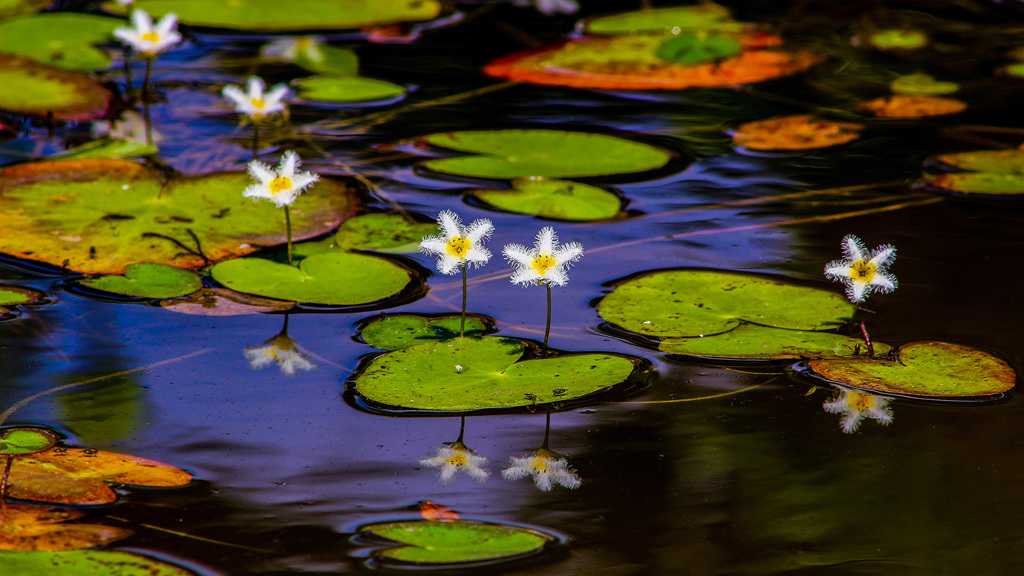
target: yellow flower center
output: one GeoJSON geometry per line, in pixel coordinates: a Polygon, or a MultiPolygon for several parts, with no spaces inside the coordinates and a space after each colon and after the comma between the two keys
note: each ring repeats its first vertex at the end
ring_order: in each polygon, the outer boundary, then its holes
{"type": "Polygon", "coordinates": [[[858,412],[862,412],[871,409],[873,406],[875,398],[869,394],[865,394],[853,391],[850,391],[847,400],[848,405],[851,410],[858,412]]]}
{"type": "Polygon", "coordinates": [[[252,98],[251,101],[252,106],[257,109],[260,110],[264,109],[266,104],[265,100],[261,98],[252,98]]]}
{"type": "Polygon", "coordinates": [[[460,451],[456,451],[448,460],[448,464],[458,467],[459,466],[463,466],[467,464],[467,460],[465,452],[460,451]]]}
{"type": "Polygon", "coordinates": [[[532,459],[531,465],[532,463],[532,468],[538,472],[543,472],[547,471],[547,465],[545,460],[538,457],[532,459]]]}
{"type": "Polygon", "coordinates": [[[876,271],[876,266],[869,261],[861,260],[851,264],[850,276],[852,280],[866,283],[871,282],[875,275],[876,271]]]}
{"type": "Polygon", "coordinates": [[[291,179],[285,176],[280,176],[272,180],[268,185],[271,195],[276,195],[283,191],[291,189],[292,185],[291,179]]]}
{"type": "Polygon", "coordinates": [[[471,241],[468,238],[457,236],[448,241],[446,248],[447,253],[461,260],[465,258],[469,251],[472,245],[471,241]]]}
{"type": "Polygon", "coordinates": [[[540,275],[544,275],[557,264],[556,260],[550,255],[541,255],[533,259],[531,263],[532,268],[540,275]]]}
{"type": "Polygon", "coordinates": [[[160,38],[159,34],[155,32],[148,32],[141,35],[141,39],[150,42],[155,43],[159,42],[160,38]]]}

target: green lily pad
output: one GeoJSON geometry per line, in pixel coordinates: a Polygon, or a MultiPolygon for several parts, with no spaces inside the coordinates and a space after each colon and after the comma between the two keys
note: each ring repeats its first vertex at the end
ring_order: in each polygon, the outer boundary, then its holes
{"type": "Polygon", "coordinates": [[[741,53],[741,46],[734,38],[719,34],[708,34],[704,32],[674,35],[661,44],[656,51],[656,56],[662,60],[678,64],[689,65],[701,64],[723,60],[741,53]]]}
{"type": "MultiPolygon", "coordinates": [[[[405,348],[429,341],[441,341],[459,337],[462,316],[454,315],[431,318],[423,316],[407,314],[392,314],[382,316],[362,326],[358,334],[367,344],[385,350],[393,350],[405,348]]],[[[467,337],[479,337],[484,335],[494,323],[474,315],[467,315],[465,322],[465,333],[467,337]]]]}
{"type": "Polygon", "coordinates": [[[979,194],[997,196],[1018,195],[1024,193],[1024,149],[1008,149],[1006,150],[988,150],[946,154],[938,156],[938,160],[948,165],[971,171],[960,173],[947,173],[929,177],[926,183],[942,189],[965,194],[979,194]]]}
{"type": "Polygon", "coordinates": [[[1015,386],[1016,374],[1007,363],[985,352],[969,347],[941,342],[927,341],[908,344],[899,349],[898,362],[863,358],[832,360],[812,360],[806,365],[814,375],[829,382],[869,391],[940,399],[945,398],[991,396],[998,395],[1015,386]]]}
{"type": "Polygon", "coordinates": [[[298,80],[294,83],[298,91],[299,97],[305,100],[324,103],[356,103],[382,101],[400,97],[405,95],[405,88],[396,84],[380,80],[360,77],[344,77],[325,75],[317,75],[298,80]]]}
{"type": "MultiPolygon", "coordinates": [[[[307,37],[303,37],[292,40],[299,43],[294,60],[285,60],[314,73],[349,77],[358,75],[358,57],[352,49],[333,46],[318,40],[307,37]],[[315,45],[315,53],[318,57],[311,57],[310,50],[306,47],[315,45]]],[[[266,58],[272,60],[277,60],[265,54],[261,54],[266,58]]]]}
{"type": "Polygon", "coordinates": [[[110,43],[114,29],[125,24],[121,21],[111,18],[79,13],[46,13],[27,18],[11,20],[0,23],[0,52],[23,56],[61,69],[83,71],[99,70],[111,67],[112,61],[107,53],[95,47],[96,44],[110,43]]]}
{"type": "Polygon", "coordinates": [[[391,253],[409,253],[418,251],[418,246],[424,237],[437,232],[437,226],[435,222],[425,223],[411,221],[398,214],[375,213],[358,216],[345,221],[334,236],[318,241],[302,243],[294,247],[294,254],[300,258],[340,250],[372,250],[391,253]]]}
{"type": "Polygon", "coordinates": [[[0,312],[4,311],[5,307],[35,302],[41,299],[44,294],[36,290],[16,286],[4,285],[0,285],[0,312]]]}
{"type": "Polygon", "coordinates": [[[826,330],[848,322],[855,309],[842,295],[832,292],[790,284],[770,277],[713,270],[674,270],[646,274],[621,283],[599,303],[598,312],[606,320],[633,332],[665,338],[705,336],[718,334],[734,329],[743,322],[795,330],[826,330]]]}
{"type": "Polygon", "coordinates": [[[51,159],[70,160],[75,160],[99,158],[142,157],[156,154],[159,150],[156,146],[143,143],[120,139],[103,139],[87,143],[69,150],[51,159]]]}
{"type": "MultiPolygon", "coordinates": [[[[313,30],[341,30],[429,20],[440,15],[441,3],[435,0],[391,0],[387,1],[337,0],[326,2],[319,0],[291,0],[284,2],[273,0],[233,0],[229,2],[210,2],[206,0],[136,0],[134,6],[156,17],[169,13],[178,14],[181,23],[191,26],[197,26],[270,32],[313,30]]],[[[124,15],[128,9],[108,2],[103,8],[124,15]]]]}
{"type": "Polygon", "coordinates": [[[594,353],[566,355],[550,358],[519,361],[525,349],[520,341],[508,338],[487,337],[483,338],[458,338],[437,342],[429,342],[383,354],[373,359],[353,381],[351,390],[360,397],[385,409],[454,412],[488,409],[526,408],[549,403],[572,401],[626,381],[634,371],[634,363],[625,357],[594,353]]]}
{"type": "Polygon", "coordinates": [[[547,218],[572,221],[589,221],[609,219],[619,215],[622,203],[617,195],[598,187],[571,181],[539,177],[512,180],[512,190],[502,190],[482,189],[472,191],[472,196],[498,209],[521,214],[529,214],[547,218]]]}
{"type": "Polygon", "coordinates": [[[921,31],[909,29],[888,29],[873,33],[868,36],[868,40],[869,44],[881,50],[915,50],[925,47],[929,41],[928,35],[921,31]]]}
{"type": "Polygon", "coordinates": [[[104,117],[113,95],[92,77],[78,72],[64,70],[36,62],[25,57],[0,53],[0,109],[23,114],[38,116],[51,116],[57,120],[68,121],[89,120],[104,117]]]}
{"type": "Polygon", "coordinates": [[[1005,173],[1024,173],[1024,150],[1018,149],[1006,149],[1004,150],[987,150],[944,154],[937,157],[938,160],[944,163],[964,170],[1005,173]]]}
{"type": "MultiPolygon", "coordinates": [[[[196,253],[196,242],[209,260],[215,261],[251,253],[263,246],[286,242],[283,211],[268,202],[255,202],[241,195],[253,178],[243,173],[223,173],[166,180],[159,174],[139,164],[115,158],[44,162],[7,167],[0,170],[0,210],[7,216],[0,220],[0,252],[61,267],[67,259],[69,269],[86,273],[123,274],[130,263],[153,262],[186,268],[208,264],[196,253]]],[[[291,210],[293,237],[298,240],[323,234],[336,228],[359,204],[352,190],[341,182],[324,177],[297,199],[291,210]]]]}
{"type": "Polygon", "coordinates": [[[10,428],[8,429],[0,429],[0,454],[5,456],[31,454],[47,450],[56,444],[58,438],[52,433],[43,429],[31,428],[10,428]]]}
{"type": "Polygon", "coordinates": [[[0,0],[0,20],[6,19],[11,17],[37,13],[52,4],[52,0],[0,0]]]}
{"type": "Polygon", "coordinates": [[[435,159],[423,162],[424,166],[437,172],[462,176],[502,179],[538,177],[578,177],[634,173],[656,169],[666,165],[672,156],[667,152],[649,145],[603,134],[536,129],[512,129],[487,131],[462,131],[432,134],[421,139],[432,145],[478,155],[435,159]]]}
{"type": "Polygon", "coordinates": [[[736,30],[742,25],[732,20],[727,8],[710,3],[696,5],[653,9],[609,15],[586,20],[584,24],[585,33],[599,35],[658,34],[669,34],[682,32],[716,31],[736,30]]]}
{"type": "Polygon", "coordinates": [[[458,520],[441,522],[425,521],[406,521],[372,524],[360,527],[358,534],[363,539],[375,537],[393,541],[397,545],[379,550],[373,555],[375,561],[385,566],[397,563],[402,566],[413,564],[421,567],[442,568],[449,564],[451,568],[463,568],[479,564],[515,560],[539,553],[549,544],[557,540],[552,536],[517,526],[458,520]]]}
{"type": "Polygon", "coordinates": [[[412,275],[403,267],[381,257],[343,252],[335,252],[311,256],[302,260],[295,266],[257,258],[243,258],[220,263],[211,268],[211,274],[215,280],[231,290],[271,298],[315,304],[352,306],[373,303],[398,294],[413,280],[412,275]]]}
{"type": "Polygon", "coordinates": [[[938,81],[932,76],[925,74],[919,73],[901,76],[890,83],[890,88],[895,94],[914,95],[924,95],[935,96],[949,94],[957,92],[960,87],[958,83],[945,81],[938,81]]]}
{"type": "MultiPolygon", "coordinates": [[[[772,328],[750,324],[742,324],[733,330],[714,336],[690,338],[666,338],[660,342],[659,350],[665,353],[683,355],[708,360],[767,360],[811,358],[833,358],[852,357],[860,344],[860,354],[866,354],[862,340],[828,332],[815,332],[772,328]]],[[[889,346],[880,342],[873,342],[875,354],[883,354],[889,351],[889,346]]]]}
{"type": "Polygon", "coordinates": [[[89,288],[126,296],[155,299],[172,298],[188,295],[202,288],[202,281],[197,275],[189,271],[163,264],[147,263],[128,264],[124,275],[113,275],[81,280],[78,282],[89,288]]]}
{"type": "Polygon", "coordinates": [[[72,551],[5,551],[0,554],[5,576],[34,576],[48,574],[59,574],[63,576],[95,576],[99,575],[134,576],[193,576],[191,572],[175,566],[142,556],[123,552],[88,550],[74,550],[72,551]]]}

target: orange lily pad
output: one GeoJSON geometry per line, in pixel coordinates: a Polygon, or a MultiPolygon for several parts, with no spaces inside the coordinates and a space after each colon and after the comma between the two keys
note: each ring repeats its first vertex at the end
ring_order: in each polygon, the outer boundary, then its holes
{"type": "Polygon", "coordinates": [[[78,519],[86,515],[83,511],[76,510],[58,509],[44,506],[17,504],[8,504],[0,508],[0,550],[11,551],[53,551],[89,548],[131,536],[133,531],[111,526],[87,524],[64,524],[64,522],[78,519]]]}
{"type": "Polygon", "coordinates": [[[105,115],[113,95],[91,76],[81,73],[52,67],[21,56],[0,53],[0,109],[35,116],[51,116],[57,120],[75,121],[96,119],[105,115]]]}
{"type": "Polygon", "coordinates": [[[967,108],[967,104],[955,99],[942,97],[922,95],[894,95],[875,99],[862,103],[856,108],[860,111],[866,112],[880,118],[897,118],[908,119],[947,115],[961,112],[967,108]]]}
{"type": "Polygon", "coordinates": [[[738,55],[719,61],[688,65],[668,62],[656,57],[665,37],[642,35],[580,38],[552,47],[515,54],[498,59],[485,67],[484,72],[491,76],[538,84],[596,89],[625,90],[675,90],[696,87],[716,87],[746,84],[778,78],[804,71],[825,58],[821,55],[804,52],[789,52],[780,48],[782,41],[779,37],[756,31],[747,31],[732,36],[743,48],[738,55]]]}
{"type": "Polygon", "coordinates": [[[459,520],[459,514],[453,510],[444,506],[428,501],[422,501],[420,504],[420,511],[423,518],[432,521],[450,521],[459,520]]]}
{"type": "Polygon", "coordinates": [[[157,487],[176,487],[188,484],[192,478],[187,472],[155,461],[116,453],[75,448],[56,447],[40,453],[15,457],[10,470],[8,494],[11,498],[63,504],[90,505],[108,504],[117,500],[117,494],[107,485],[111,483],[157,487]]]}
{"type": "Polygon", "coordinates": [[[865,126],[859,123],[839,122],[825,120],[809,115],[794,115],[751,122],[740,125],[732,135],[735,144],[754,150],[804,150],[838,145],[857,140],[865,126]]]}

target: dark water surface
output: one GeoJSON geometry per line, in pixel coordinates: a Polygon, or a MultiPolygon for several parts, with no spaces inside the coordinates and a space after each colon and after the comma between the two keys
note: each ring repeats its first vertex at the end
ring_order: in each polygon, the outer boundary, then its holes
{"type": "MultiPolygon", "coordinates": [[[[1024,20],[1012,6],[980,2],[749,2],[726,2],[739,19],[770,23],[799,44],[840,54],[803,76],[756,85],[754,93],[721,89],[629,94],[518,85],[453,104],[408,111],[361,134],[324,130],[328,122],[367,111],[292,105],[292,123],[331,156],[325,159],[300,136],[293,144],[311,171],[339,173],[329,159],[358,164],[393,200],[430,219],[443,208],[495,222],[492,252],[509,242],[528,242],[544,221],[467,205],[452,185],[412,171],[413,158],[372,161],[391,152],[373,148],[438,131],[511,127],[557,127],[633,135],[677,152],[676,169],[647,180],[591,179],[622,191],[632,217],[601,223],[554,223],[562,240],[583,242],[587,252],[557,296],[551,344],[558,349],[636,354],[653,362],[658,374],[647,392],[625,401],[552,414],[551,447],[567,456],[582,478],[580,489],[539,492],[530,481],[507,482],[498,473],[510,456],[541,443],[544,414],[471,417],[466,423],[466,443],[489,460],[490,480],[479,485],[463,474],[449,487],[418,462],[458,435],[459,418],[391,418],[358,411],[342,399],[346,379],[373,348],[354,340],[354,325],[377,312],[290,314],[289,334],[312,354],[316,369],[289,377],[272,368],[251,371],[242,352],[279,333],[283,314],[218,317],[187,316],[148,304],[103,302],[63,291],[59,277],[0,267],[0,281],[46,290],[53,301],[0,324],[0,408],[57,385],[202,353],[29,404],[6,423],[50,426],[66,435],[66,443],[152,458],[190,471],[197,481],[181,490],[131,489],[119,504],[91,510],[87,521],[130,526],[137,534],[110,547],[148,553],[207,574],[318,574],[360,572],[362,551],[349,538],[362,523],[418,517],[418,501],[429,500],[457,510],[466,518],[526,524],[567,536],[563,553],[502,573],[535,575],[762,574],[1010,575],[1024,573],[1024,409],[1015,390],[993,405],[893,401],[894,422],[886,428],[869,419],[850,435],[821,406],[832,394],[774,374],[677,362],[605,329],[594,305],[615,280],[650,269],[704,267],[769,273],[842,292],[821,275],[824,264],[839,257],[842,236],[854,232],[870,246],[894,243],[899,290],[870,298],[872,336],[892,344],[936,339],[989,350],[1021,372],[1024,335],[1020,269],[1024,232],[1019,202],[983,203],[951,199],[848,218],[781,226],[768,225],[931,199],[912,185],[927,158],[942,152],[1017,146],[1023,134],[983,132],[965,139],[950,129],[970,124],[1024,129],[1019,109],[1024,81],[994,74],[1024,20]],[[799,103],[840,108],[875,91],[881,71],[922,72],[963,83],[968,112],[924,121],[873,121],[859,142],[807,153],[757,153],[734,148],[722,129],[739,122],[807,111],[799,103]],[[907,57],[852,48],[848,40],[864,28],[906,21],[961,22],[960,35],[942,31],[938,46],[907,57]],[[856,192],[742,206],[698,207],[791,192],[882,183],[856,192]],[[240,545],[235,547],[173,535],[147,525],[240,545]],[[681,401],[754,386],[752,390],[709,400],[681,401]]],[[[220,87],[257,71],[272,83],[300,76],[298,69],[247,64],[263,39],[189,31],[186,45],[156,60],[155,79],[167,102],[154,108],[155,128],[164,135],[160,158],[185,174],[242,169],[248,160],[247,135],[218,95],[220,87]]],[[[493,84],[476,70],[493,58],[525,48],[508,25],[548,43],[570,33],[574,21],[502,6],[461,24],[433,31],[413,44],[363,45],[359,50],[364,75],[421,87],[392,109],[493,84]]],[[[498,256],[471,277],[470,311],[495,318],[500,335],[540,340],[544,331],[543,291],[509,284],[498,256]]],[[[16,138],[0,144],[0,163],[20,162],[19,151],[53,152],[88,133],[88,125],[58,126],[52,141],[40,122],[29,122],[16,138]]],[[[452,313],[461,305],[459,277],[434,275],[426,297],[388,312],[452,313]]],[[[634,2],[582,2],[584,15],[635,8],[634,2]]],[[[434,259],[413,253],[408,260],[430,270],[434,259]]]]}

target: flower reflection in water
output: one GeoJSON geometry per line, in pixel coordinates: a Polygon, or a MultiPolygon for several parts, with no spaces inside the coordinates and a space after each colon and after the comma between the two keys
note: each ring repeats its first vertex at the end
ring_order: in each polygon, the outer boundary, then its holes
{"type": "Polygon", "coordinates": [[[839,392],[838,396],[822,405],[827,412],[842,414],[840,425],[844,433],[854,433],[864,418],[871,418],[883,425],[889,425],[893,419],[892,409],[888,406],[889,398],[845,388],[836,387],[839,392]]]}
{"type": "Polygon", "coordinates": [[[439,469],[439,480],[441,484],[447,485],[453,482],[458,471],[462,470],[477,482],[484,482],[491,474],[483,468],[487,458],[478,455],[471,449],[464,444],[465,417],[462,417],[459,437],[456,441],[443,443],[434,456],[419,461],[421,465],[439,469]]]}
{"type": "Polygon", "coordinates": [[[502,471],[502,477],[512,481],[531,476],[537,488],[543,491],[549,491],[556,485],[560,485],[566,488],[575,489],[581,485],[581,480],[574,470],[569,466],[568,461],[564,456],[549,449],[550,421],[550,411],[547,415],[545,435],[543,446],[536,450],[535,454],[522,457],[511,457],[509,466],[502,471]]]}
{"type": "Polygon", "coordinates": [[[307,371],[315,368],[314,364],[308,359],[307,355],[287,333],[288,323],[288,316],[286,313],[284,326],[279,334],[264,342],[263,346],[244,348],[244,354],[251,368],[255,370],[261,369],[273,363],[278,365],[282,373],[289,376],[293,375],[299,370],[307,371]]]}

